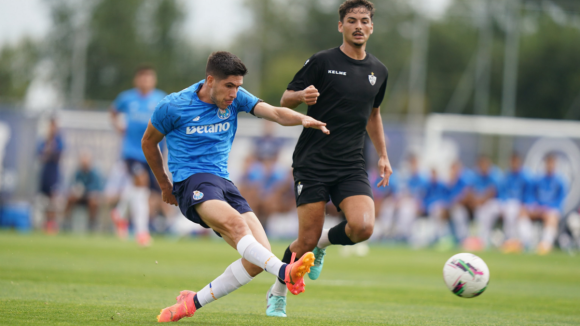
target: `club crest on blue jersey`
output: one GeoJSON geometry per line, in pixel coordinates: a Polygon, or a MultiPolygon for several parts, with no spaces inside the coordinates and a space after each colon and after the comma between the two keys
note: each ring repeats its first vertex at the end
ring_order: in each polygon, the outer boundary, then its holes
{"type": "Polygon", "coordinates": [[[374,86],[376,82],[377,77],[375,76],[373,72],[371,72],[371,75],[368,75],[368,78],[371,85],[374,86]]]}
{"type": "Polygon", "coordinates": [[[218,109],[217,114],[217,115],[220,119],[224,120],[230,117],[231,113],[231,110],[228,108],[224,109],[226,110],[218,109]]]}
{"type": "Polygon", "coordinates": [[[197,190],[196,189],[193,193],[193,199],[195,200],[199,200],[203,198],[204,194],[201,192],[197,190]]]}

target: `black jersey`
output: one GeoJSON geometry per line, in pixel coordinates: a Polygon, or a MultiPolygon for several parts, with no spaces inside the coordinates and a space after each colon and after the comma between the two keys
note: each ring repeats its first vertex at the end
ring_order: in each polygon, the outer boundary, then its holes
{"type": "Polygon", "coordinates": [[[365,168],[363,149],[365,139],[367,123],[372,109],[379,107],[383,99],[388,77],[388,70],[378,59],[368,52],[364,60],[356,60],[349,57],[338,48],[328,49],[312,56],[299,71],[286,89],[294,91],[301,91],[311,85],[315,86],[320,94],[316,104],[309,106],[307,114],[315,119],[326,123],[331,135],[326,135],[316,129],[306,128],[301,133],[293,155],[293,168],[298,169],[307,169],[326,174],[355,169],[365,168]]]}

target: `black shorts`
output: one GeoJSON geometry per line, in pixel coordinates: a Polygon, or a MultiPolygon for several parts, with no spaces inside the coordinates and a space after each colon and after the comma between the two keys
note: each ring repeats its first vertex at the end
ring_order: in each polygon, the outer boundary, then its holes
{"type": "Polygon", "coordinates": [[[128,171],[131,176],[135,176],[140,174],[144,171],[148,172],[149,180],[149,189],[156,192],[161,193],[160,187],[148,163],[133,159],[125,159],[125,163],[128,171]]]}
{"type": "Polygon", "coordinates": [[[363,169],[358,169],[346,172],[338,173],[332,177],[322,177],[314,171],[306,169],[294,169],[293,173],[295,182],[295,187],[296,206],[323,201],[327,203],[330,199],[336,207],[339,212],[340,210],[339,205],[345,198],[358,195],[365,195],[373,198],[372,191],[367,172],[363,169]]]}
{"type": "Polygon", "coordinates": [[[177,200],[181,211],[184,216],[193,222],[206,228],[210,228],[201,218],[195,209],[195,205],[202,203],[208,200],[219,200],[227,202],[233,208],[241,214],[252,211],[246,200],[242,196],[236,186],[230,181],[212,174],[206,173],[199,173],[193,175],[182,181],[173,183],[173,194],[177,200]]]}

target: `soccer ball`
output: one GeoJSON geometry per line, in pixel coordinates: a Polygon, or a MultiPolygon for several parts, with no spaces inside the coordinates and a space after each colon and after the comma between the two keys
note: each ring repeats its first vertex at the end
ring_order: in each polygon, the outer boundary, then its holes
{"type": "Polygon", "coordinates": [[[469,253],[461,253],[453,256],[444,264],[443,273],[444,280],[448,288],[456,295],[465,298],[471,298],[481,295],[485,290],[488,284],[490,275],[488,267],[480,257],[469,253]]]}

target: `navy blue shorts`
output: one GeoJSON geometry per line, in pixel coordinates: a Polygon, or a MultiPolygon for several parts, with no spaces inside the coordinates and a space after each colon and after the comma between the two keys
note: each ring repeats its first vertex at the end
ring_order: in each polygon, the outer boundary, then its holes
{"type": "Polygon", "coordinates": [[[202,203],[208,200],[219,200],[227,202],[233,208],[241,214],[252,211],[246,200],[242,196],[236,186],[230,181],[212,174],[206,173],[200,173],[190,176],[186,180],[173,183],[173,194],[179,203],[179,207],[183,215],[194,223],[199,224],[205,228],[210,228],[201,218],[195,209],[195,205],[202,203]]]}
{"type": "Polygon", "coordinates": [[[156,192],[161,193],[160,187],[148,163],[133,159],[125,159],[125,163],[128,171],[131,176],[134,176],[140,174],[144,171],[148,172],[149,180],[149,189],[156,192]]]}

